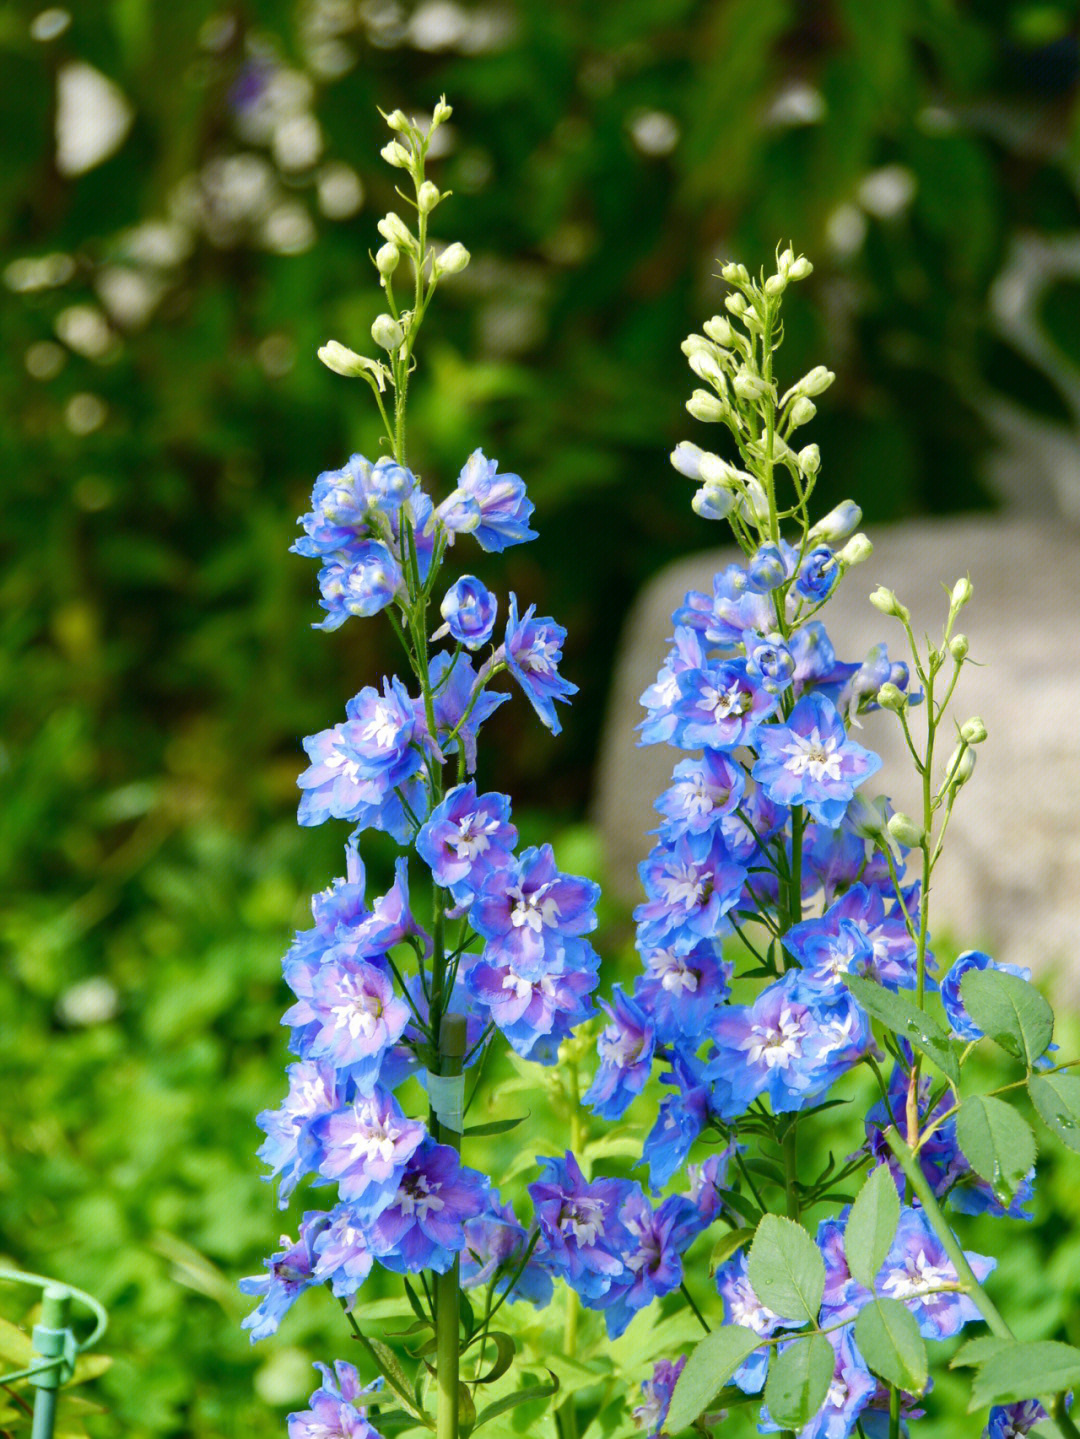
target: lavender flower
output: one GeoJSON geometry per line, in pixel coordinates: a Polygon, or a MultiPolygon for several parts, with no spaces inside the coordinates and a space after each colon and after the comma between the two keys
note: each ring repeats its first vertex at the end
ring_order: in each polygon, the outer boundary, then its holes
{"type": "Polygon", "coordinates": [[[880,758],[848,739],[834,705],[820,694],[807,694],[800,699],[785,724],[762,727],[756,738],[761,754],[752,772],[774,802],[787,806],[804,805],[818,822],[835,828],[857,786],[880,768],[880,758]]]}

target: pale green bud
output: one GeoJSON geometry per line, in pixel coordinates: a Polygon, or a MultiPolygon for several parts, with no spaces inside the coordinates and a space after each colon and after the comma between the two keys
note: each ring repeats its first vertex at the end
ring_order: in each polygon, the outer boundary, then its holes
{"type": "Polygon", "coordinates": [[[750,401],[756,401],[769,393],[771,387],[765,380],[744,368],[740,368],[735,375],[733,386],[735,392],[740,398],[750,401]]]}
{"type": "Polygon", "coordinates": [[[387,313],[378,315],[371,327],[372,338],[379,347],[390,352],[397,350],[403,342],[405,334],[404,326],[387,313]]]}
{"type": "Polygon", "coordinates": [[[883,811],[884,803],[880,798],[874,802],[869,801],[857,793],[849,803],[845,817],[859,837],[875,839],[885,836],[887,832],[885,819],[883,811]]]}
{"type": "Polygon", "coordinates": [[[403,112],[399,109],[396,109],[386,117],[386,123],[391,130],[397,132],[406,132],[409,128],[409,121],[403,112]]]}
{"type": "Polygon", "coordinates": [[[873,544],[864,533],[858,533],[850,538],[837,555],[837,559],[842,567],[848,568],[866,561],[873,555],[873,544]]]}
{"type": "Polygon", "coordinates": [[[393,167],[407,169],[411,165],[412,159],[411,152],[397,140],[391,140],[380,151],[382,158],[393,167]]]}
{"type": "Polygon", "coordinates": [[[774,297],[782,293],[786,289],[788,281],[786,277],[782,274],[776,274],[769,277],[766,281],[764,287],[765,294],[770,297],[774,297]]]}
{"type": "Polygon", "coordinates": [[[432,129],[448,121],[452,115],[453,111],[452,107],[446,102],[445,97],[441,97],[435,107],[432,119],[432,129]]]}
{"type": "Polygon", "coordinates": [[[380,247],[375,256],[375,264],[380,274],[385,278],[393,274],[400,262],[400,251],[397,245],[389,241],[380,247]]]}
{"type": "Polygon", "coordinates": [[[680,347],[684,355],[689,359],[695,354],[702,353],[715,354],[715,345],[704,336],[693,332],[681,343],[680,347]]]}
{"type": "Polygon", "coordinates": [[[954,790],[958,789],[969,780],[974,770],[976,761],[976,753],[974,749],[960,745],[953,752],[946,766],[945,774],[948,787],[954,790]]]}
{"type": "Polygon", "coordinates": [[[703,390],[698,389],[693,392],[691,397],[686,403],[686,409],[696,419],[707,422],[715,422],[723,420],[727,411],[726,406],[715,396],[703,390]]]}
{"type": "Polygon", "coordinates": [[[797,453],[797,460],[800,470],[808,476],[816,475],[820,468],[820,447],[815,443],[805,447],[797,453]]]}
{"type": "Polygon", "coordinates": [[[423,214],[429,214],[438,204],[442,197],[440,192],[435,184],[429,180],[425,180],[421,185],[417,194],[417,202],[418,210],[423,214]]]}
{"type": "Polygon", "coordinates": [[[729,262],[722,267],[721,276],[728,284],[748,285],[750,280],[749,274],[744,265],[737,262],[729,262]]]}
{"type": "Polygon", "coordinates": [[[895,812],[888,820],[887,827],[888,833],[901,845],[910,849],[918,847],[926,836],[922,825],[909,816],[900,812],[895,812]]]}
{"type": "Polygon", "coordinates": [[[987,729],[980,716],[972,716],[960,727],[960,737],[970,745],[977,745],[985,741],[987,737],[987,729]]]}
{"type": "Polygon", "coordinates": [[[382,217],[377,224],[378,231],[385,239],[395,244],[402,250],[409,252],[416,251],[416,241],[409,229],[395,212],[389,212],[386,216],[382,217]]]}
{"type": "Polygon", "coordinates": [[[778,272],[785,275],[795,260],[794,252],[789,246],[777,255],[777,264],[778,272]]]}
{"type": "Polygon", "coordinates": [[[876,696],[878,704],[886,710],[898,713],[904,708],[907,702],[907,697],[892,681],[886,681],[879,689],[876,696]]]}
{"type": "Polygon", "coordinates": [[[789,412],[789,418],[794,428],[808,423],[817,414],[817,408],[811,400],[805,396],[801,396],[796,399],[789,412]]]}
{"type": "Polygon", "coordinates": [[[454,242],[439,254],[434,261],[434,274],[438,277],[457,274],[463,271],[470,262],[471,254],[460,242],[454,242]]]}
{"type": "Polygon", "coordinates": [[[905,621],[909,620],[910,612],[901,603],[892,591],[882,586],[878,586],[869,596],[870,603],[883,614],[896,617],[905,621]]]}
{"type": "Polygon", "coordinates": [[[757,479],[751,476],[746,476],[743,483],[745,494],[740,509],[741,513],[747,518],[762,524],[767,523],[770,517],[768,499],[763,486],[757,479]]]}
{"type": "Polygon", "coordinates": [[[744,317],[748,312],[748,306],[746,300],[741,294],[736,292],[725,297],[724,303],[729,312],[739,317],[744,317]]]}
{"type": "Polygon", "coordinates": [[[788,280],[797,281],[807,278],[813,271],[813,264],[804,256],[799,256],[794,262],[787,267],[788,280]]]}
{"type": "Polygon", "coordinates": [[[729,349],[735,340],[735,332],[730,322],[725,316],[717,315],[704,323],[703,328],[706,335],[714,342],[729,349]]]}
{"type": "Polygon", "coordinates": [[[861,508],[851,500],[845,500],[836,506],[812,526],[808,533],[808,539],[811,543],[824,542],[832,544],[843,540],[854,533],[862,518],[861,508]]]}
{"type": "Polygon", "coordinates": [[[724,374],[714,355],[710,346],[708,350],[696,350],[689,356],[689,365],[693,372],[699,377],[720,390],[724,387],[724,374]]]}
{"type": "Polygon", "coordinates": [[[709,486],[733,483],[737,479],[748,478],[743,472],[738,470],[722,458],[710,452],[701,452],[698,469],[701,481],[709,486]]]}
{"type": "Polygon", "coordinates": [[[825,392],[835,382],[836,374],[824,366],[819,365],[815,367],[793,387],[794,392],[807,396],[815,396],[825,392]]]}
{"type": "Polygon", "coordinates": [[[349,377],[357,377],[374,363],[332,339],[317,350],[318,359],[328,368],[339,375],[349,377]]]}
{"type": "Polygon", "coordinates": [[[951,593],[951,609],[954,611],[958,610],[968,603],[972,597],[973,587],[969,578],[963,577],[956,582],[951,593]]]}
{"type": "Polygon", "coordinates": [[[967,655],[969,650],[969,640],[966,634],[960,633],[951,637],[948,643],[949,650],[952,657],[957,663],[961,663],[967,655]]]}

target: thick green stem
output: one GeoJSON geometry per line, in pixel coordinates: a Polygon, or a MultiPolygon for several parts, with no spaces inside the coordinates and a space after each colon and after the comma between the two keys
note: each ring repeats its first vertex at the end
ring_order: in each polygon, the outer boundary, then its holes
{"type": "MultiPolygon", "coordinates": [[[[435,1291],[437,1390],[437,1439],[458,1439],[460,1353],[459,1348],[459,1326],[460,1300],[459,1263],[457,1259],[446,1273],[436,1276],[435,1291]]],[[[463,1015],[447,1014],[442,1017],[439,1032],[440,1074],[446,1076],[460,1075],[466,1046],[466,1023],[463,1015]]],[[[460,1153],[461,1133],[441,1122],[437,1126],[437,1139],[460,1153]]]]}

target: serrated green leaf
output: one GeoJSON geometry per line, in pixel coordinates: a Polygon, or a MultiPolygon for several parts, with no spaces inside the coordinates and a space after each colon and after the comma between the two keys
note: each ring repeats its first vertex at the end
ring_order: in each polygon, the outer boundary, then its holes
{"type": "Polygon", "coordinates": [[[559,1390],[559,1382],[557,1376],[549,1370],[551,1377],[551,1383],[531,1386],[504,1396],[485,1407],[477,1416],[474,1427],[478,1429],[491,1420],[512,1409],[532,1400],[550,1397],[559,1390]]]}
{"type": "Polygon", "coordinates": [[[889,1383],[916,1394],[921,1393],[927,1383],[928,1365],[926,1348],[915,1318],[899,1300],[877,1299],[862,1308],[857,1316],[855,1330],[855,1343],[871,1371],[889,1383]]]}
{"type": "Polygon", "coordinates": [[[726,1325],[707,1334],[690,1354],[673,1392],[666,1428],[673,1435],[688,1427],[710,1406],[719,1391],[746,1359],[761,1343],[761,1337],[750,1329],[736,1325],[726,1325]]]}
{"type": "Polygon", "coordinates": [[[1080,1152],[1080,1075],[1063,1073],[1033,1075],[1028,1078],[1028,1091],[1036,1110],[1044,1122],[1067,1147],[1075,1152],[1080,1152]]]}
{"type": "Polygon", "coordinates": [[[844,974],[844,982],[858,1002],[870,1015],[931,1060],[953,1084],[959,1083],[960,1073],[958,1060],[945,1031],[933,1016],[922,1010],[908,997],[888,990],[868,978],[844,974]]]}
{"type": "Polygon", "coordinates": [[[1048,1048],[1053,1036],[1054,1016],[1049,1004],[1037,988],[1018,976],[992,969],[968,971],[961,980],[960,991],[964,1006],[974,1023],[991,1039],[1030,1070],[1035,1062],[1048,1048]]]}
{"type": "Polygon", "coordinates": [[[712,1274],[735,1253],[741,1248],[752,1241],[756,1230],[752,1228],[735,1228],[721,1236],[714,1246],[710,1256],[709,1269],[712,1274]]]}
{"type": "Polygon", "coordinates": [[[854,1202],[847,1223],[844,1236],[844,1248],[849,1268],[853,1276],[868,1289],[873,1290],[875,1279],[888,1254],[899,1223],[900,1203],[892,1173],[888,1165],[882,1164],[870,1174],[854,1202]]]}
{"type": "Polygon", "coordinates": [[[969,1413],[988,1405],[1018,1402],[1040,1393],[1058,1393],[1080,1383],[1080,1349],[1055,1341],[1039,1341],[1028,1343],[1018,1343],[1005,1349],[998,1349],[979,1369],[973,1384],[969,1413]]]}
{"type": "Polygon", "coordinates": [[[765,1392],[765,1397],[771,1419],[784,1428],[800,1431],[819,1410],[827,1395],[834,1371],[836,1357],[831,1344],[823,1334],[815,1333],[790,1344],[772,1357],[765,1392]]]}
{"type": "Polygon", "coordinates": [[[794,1221],[768,1213],[759,1225],[747,1259],[748,1278],[759,1298],[778,1315],[799,1322],[816,1320],[825,1285],[825,1269],[821,1254],[809,1233],[794,1221]]]}
{"type": "Polygon", "coordinates": [[[976,1173],[989,1182],[996,1196],[1007,1205],[1034,1164],[1036,1157],[1035,1137],[1028,1122],[1007,1103],[992,1096],[976,1095],[964,1100],[956,1119],[957,1137],[961,1150],[976,1173]]]}

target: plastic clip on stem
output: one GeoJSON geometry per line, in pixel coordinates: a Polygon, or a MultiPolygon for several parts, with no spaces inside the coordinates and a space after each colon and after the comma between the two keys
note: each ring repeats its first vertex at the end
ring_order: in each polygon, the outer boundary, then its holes
{"type": "Polygon", "coordinates": [[[35,1353],[48,1363],[30,1377],[30,1383],[36,1388],[31,1439],[53,1439],[59,1388],[73,1373],[75,1348],[74,1336],[70,1327],[71,1292],[61,1285],[51,1284],[43,1292],[40,1322],[33,1327],[32,1335],[35,1353]]]}
{"type": "MultiPolygon", "coordinates": [[[[436,1278],[437,1417],[437,1439],[457,1439],[459,1410],[459,1262],[456,1256],[450,1269],[436,1278]]],[[[463,1015],[448,1013],[441,1018],[439,1036],[440,1078],[445,1079],[461,1076],[467,1041],[466,1021],[463,1015]]],[[[460,1125],[460,1105],[446,1106],[445,1102],[438,1105],[439,1117],[437,1140],[460,1153],[462,1131],[444,1122],[451,1117],[460,1125]]]]}

